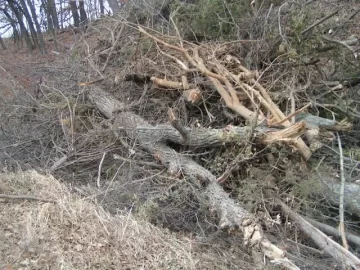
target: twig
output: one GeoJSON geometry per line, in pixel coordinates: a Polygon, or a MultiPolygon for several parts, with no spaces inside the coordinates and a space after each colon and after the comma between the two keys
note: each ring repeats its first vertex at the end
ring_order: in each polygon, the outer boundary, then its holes
{"type": "Polygon", "coordinates": [[[16,195],[0,194],[0,199],[5,199],[22,200],[31,200],[35,201],[50,202],[54,203],[56,202],[55,200],[39,198],[37,197],[25,195],[16,195]]]}
{"type": "MultiPolygon", "coordinates": [[[[328,234],[337,237],[341,237],[339,230],[327,224],[322,223],[307,217],[305,217],[306,220],[319,229],[328,234]]],[[[346,239],[350,242],[360,247],[360,238],[359,236],[348,233],[346,233],[346,239]]]]}
{"type": "Polygon", "coordinates": [[[277,126],[283,123],[293,117],[302,112],[306,109],[311,106],[311,103],[308,103],[308,104],[294,112],[289,115],[285,118],[280,121],[279,121],[272,125],[277,126]]]}
{"type": "Polygon", "coordinates": [[[327,16],[323,18],[311,25],[307,28],[301,32],[301,35],[303,35],[311,30],[315,27],[327,20],[329,19],[338,13],[340,9],[337,9],[337,10],[327,16]]]}
{"type": "Polygon", "coordinates": [[[98,172],[97,183],[97,187],[100,188],[100,184],[101,172],[102,165],[106,155],[106,152],[104,152],[98,168],[98,172]]]}
{"type": "Polygon", "coordinates": [[[337,133],[339,149],[340,163],[340,174],[341,184],[340,188],[339,209],[339,217],[340,221],[339,222],[339,230],[341,235],[342,241],[344,248],[348,250],[348,244],[346,238],[345,230],[344,217],[344,197],[345,183],[344,164],[342,147],[340,138],[339,133],[337,133]]]}
{"type": "Polygon", "coordinates": [[[107,66],[112,55],[118,42],[120,39],[123,31],[125,27],[125,24],[123,24],[120,29],[118,33],[117,34],[116,40],[115,40],[113,45],[112,46],[108,56],[104,65],[101,71],[104,72],[107,67],[107,66]]]}

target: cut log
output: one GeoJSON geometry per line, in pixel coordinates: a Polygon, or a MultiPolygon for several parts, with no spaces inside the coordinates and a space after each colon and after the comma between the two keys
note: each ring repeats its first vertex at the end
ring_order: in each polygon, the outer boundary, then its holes
{"type": "MultiPolygon", "coordinates": [[[[154,127],[138,116],[130,112],[120,112],[116,113],[119,103],[109,94],[104,95],[104,91],[99,88],[92,88],[88,93],[88,97],[105,116],[114,120],[115,136],[120,129],[125,133],[128,138],[137,142],[139,146],[146,150],[153,155],[155,159],[161,162],[164,166],[168,168],[169,172],[175,175],[183,175],[193,182],[201,184],[200,186],[205,186],[204,193],[208,198],[212,209],[218,213],[220,218],[219,225],[220,229],[240,229],[244,236],[245,244],[249,244],[254,249],[261,249],[263,253],[276,263],[280,263],[288,269],[298,269],[292,262],[287,259],[285,252],[274,245],[265,237],[261,227],[257,222],[254,216],[235,202],[222,188],[217,182],[216,177],[210,172],[198,164],[190,158],[182,155],[166,145],[163,140],[164,136],[157,133],[158,127],[154,127]]],[[[169,127],[172,131],[165,136],[172,136],[173,140],[182,139],[181,135],[174,136],[176,129],[169,127]]],[[[123,108],[127,107],[122,104],[123,108]]]]}
{"type": "MultiPolygon", "coordinates": [[[[222,129],[209,129],[203,128],[187,129],[188,138],[185,141],[183,137],[171,124],[161,124],[154,127],[150,125],[140,117],[130,112],[121,112],[121,118],[130,119],[137,124],[132,129],[133,137],[141,137],[146,138],[152,143],[168,141],[189,146],[198,147],[218,146],[230,143],[237,143],[248,140],[251,133],[255,138],[255,142],[266,144],[270,144],[276,142],[295,140],[305,131],[305,126],[302,122],[285,129],[270,128],[265,126],[258,126],[252,131],[252,127],[240,127],[229,125],[222,129]]],[[[126,106],[101,89],[93,86],[88,92],[88,96],[98,109],[106,118],[111,118],[114,112],[125,110],[126,106]]],[[[116,121],[113,126],[118,130],[125,129],[127,125],[123,125],[123,123],[116,121]]]]}

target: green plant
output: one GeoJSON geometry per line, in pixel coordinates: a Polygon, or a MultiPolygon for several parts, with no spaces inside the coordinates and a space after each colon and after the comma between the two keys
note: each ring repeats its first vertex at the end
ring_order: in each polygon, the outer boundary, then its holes
{"type": "Polygon", "coordinates": [[[250,1],[246,0],[241,1],[225,0],[199,0],[199,2],[195,5],[184,4],[179,1],[174,2],[171,7],[172,12],[176,23],[183,32],[186,38],[195,37],[195,38],[216,39],[230,39],[235,36],[236,22],[248,12],[250,11],[250,1]]]}

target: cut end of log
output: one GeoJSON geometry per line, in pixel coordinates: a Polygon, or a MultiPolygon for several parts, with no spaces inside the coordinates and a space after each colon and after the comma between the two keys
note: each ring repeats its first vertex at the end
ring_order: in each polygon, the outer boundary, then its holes
{"type": "Polygon", "coordinates": [[[269,133],[266,134],[264,140],[263,138],[263,142],[268,143],[272,143],[281,141],[286,140],[288,141],[295,140],[301,136],[305,131],[306,126],[305,122],[300,122],[282,130],[269,133]]]}
{"type": "Polygon", "coordinates": [[[186,101],[191,103],[193,104],[197,104],[201,101],[202,97],[201,92],[199,89],[195,88],[193,89],[185,90],[183,93],[184,98],[185,96],[186,101]]]}

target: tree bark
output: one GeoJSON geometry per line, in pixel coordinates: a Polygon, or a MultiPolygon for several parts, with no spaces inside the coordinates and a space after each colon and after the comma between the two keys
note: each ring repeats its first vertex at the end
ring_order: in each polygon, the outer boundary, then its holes
{"type": "Polygon", "coordinates": [[[113,13],[114,14],[118,13],[120,11],[120,7],[118,1],[116,0],[108,0],[109,5],[113,13]]]}
{"type": "Polygon", "coordinates": [[[83,24],[87,21],[87,15],[85,9],[84,0],[79,0],[79,4],[80,18],[80,23],[84,23],[83,24]]]}
{"type": "MultiPolygon", "coordinates": [[[[97,87],[89,88],[88,97],[103,114],[108,118],[114,118],[114,130],[116,136],[119,136],[118,132],[123,131],[129,139],[134,140],[144,149],[150,153],[167,168],[171,174],[177,175],[180,173],[193,182],[205,187],[203,192],[209,198],[210,207],[218,213],[220,218],[219,225],[220,229],[234,229],[238,228],[243,232],[244,236],[245,244],[249,244],[253,248],[260,248],[264,254],[272,259],[281,261],[286,268],[291,269],[298,269],[286,257],[284,252],[269,242],[265,237],[261,227],[256,221],[254,216],[237,204],[229,196],[221,187],[218,183],[216,177],[210,172],[198,164],[192,159],[177,152],[166,145],[163,136],[151,138],[152,133],[144,132],[139,132],[140,128],[154,131],[154,127],[138,116],[130,112],[121,112],[126,106],[114,98],[109,94],[97,87]]],[[[176,140],[179,138],[170,136],[176,140]]]]}
{"type": "Polygon", "coordinates": [[[32,0],[27,0],[27,3],[29,7],[32,17],[33,21],[34,21],[37,32],[37,36],[39,40],[39,48],[42,54],[45,54],[46,52],[45,44],[42,33],[40,25],[38,21],[37,16],[34,5],[31,1],[32,0]]]}
{"type": "Polygon", "coordinates": [[[77,9],[78,9],[77,7],[76,0],[69,0],[69,3],[71,10],[74,22],[74,26],[77,27],[81,26],[80,25],[80,19],[77,9]]]}

